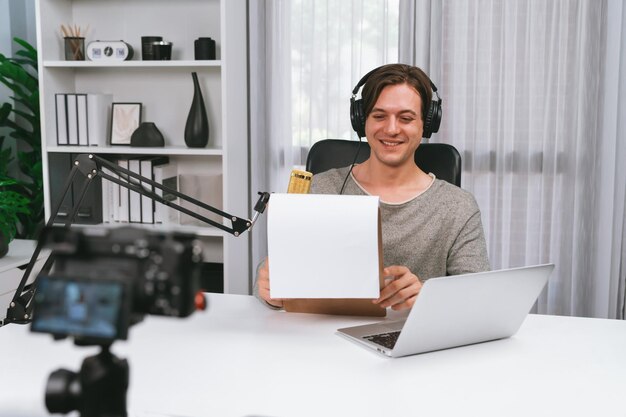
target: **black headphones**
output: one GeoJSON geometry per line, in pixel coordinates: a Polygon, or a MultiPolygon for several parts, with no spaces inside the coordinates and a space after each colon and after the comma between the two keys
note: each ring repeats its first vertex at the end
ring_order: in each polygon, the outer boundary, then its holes
{"type": "MultiPolygon", "coordinates": [[[[362,99],[355,99],[359,90],[367,81],[370,75],[382,67],[378,67],[364,75],[352,91],[352,96],[350,100],[350,115],[352,127],[360,138],[365,137],[365,128],[366,116],[363,106],[362,99]]],[[[432,134],[438,132],[440,126],[442,115],[442,100],[437,93],[437,89],[433,82],[429,79],[430,84],[434,95],[426,114],[426,119],[424,120],[423,135],[424,138],[430,138],[432,134]]]]}

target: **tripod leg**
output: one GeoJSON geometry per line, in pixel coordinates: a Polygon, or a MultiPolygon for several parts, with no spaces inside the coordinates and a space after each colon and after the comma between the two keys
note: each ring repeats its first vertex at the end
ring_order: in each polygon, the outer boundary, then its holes
{"type": "Polygon", "coordinates": [[[109,351],[108,347],[102,347],[102,351],[98,355],[86,358],[82,364],[79,376],[82,392],[79,410],[81,417],[127,417],[126,404],[126,395],[129,382],[129,366],[127,360],[118,358],[109,351]]]}
{"type": "MultiPolygon", "coordinates": [[[[32,295],[35,290],[35,284],[25,292],[25,288],[29,277],[31,274],[37,259],[43,247],[43,241],[39,239],[29,262],[7,311],[6,318],[3,324],[10,323],[18,323],[22,324],[29,323],[31,319],[32,305],[32,295]]],[[[56,206],[53,210],[46,225],[47,227],[52,225],[69,190],[75,176],[78,171],[78,167],[74,166],[65,182],[61,196],[56,206]]],[[[42,274],[50,271],[53,262],[52,255],[46,261],[41,270],[42,274]]]]}

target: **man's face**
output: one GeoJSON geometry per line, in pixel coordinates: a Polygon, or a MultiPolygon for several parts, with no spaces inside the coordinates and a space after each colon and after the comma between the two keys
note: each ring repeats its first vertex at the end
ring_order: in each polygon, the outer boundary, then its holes
{"type": "Polygon", "coordinates": [[[420,143],[423,131],[423,122],[421,116],[421,97],[409,84],[400,84],[384,87],[366,121],[365,129],[367,139],[372,151],[371,157],[375,158],[379,161],[388,166],[398,167],[414,160],[414,154],[420,143]]]}

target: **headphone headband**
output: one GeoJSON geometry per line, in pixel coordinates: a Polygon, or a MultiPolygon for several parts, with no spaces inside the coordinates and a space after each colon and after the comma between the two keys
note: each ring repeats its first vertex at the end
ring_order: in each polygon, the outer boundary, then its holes
{"type": "Polygon", "coordinates": [[[373,73],[381,67],[378,67],[371,70],[363,76],[357,84],[352,91],[353,96],[357,96],[356,95],[361,86],[363,86],[371,75],[373,73]]]}
{"type": "MultiPolygon", "coordinates": [[[[363,105],[362,99],[355,99],[359,90],[367,81],[374,72],[378,71],[381,67],[377,67],[364,75],[359,81],[352,91],[352,96],[350,100],[350,114],[352,127],[360,138],[365,137],[365,122],[367,117],[363,105]]],[[[438,132],[440,126],[442,115],[442,100],[439,95],[437,88],[430,78],[427,76],[431,89],[434,94],[428,109],[426,113],[426,117],[424,121],[423,138],[430,138],[432,134],[438,132]]]]}

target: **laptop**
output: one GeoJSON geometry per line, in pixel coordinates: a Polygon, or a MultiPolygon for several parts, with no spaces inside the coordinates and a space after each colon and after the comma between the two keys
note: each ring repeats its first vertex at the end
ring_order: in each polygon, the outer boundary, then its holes
{"type": "Polygon", "coordinates": [[[456,347],[510,337],[516,333],[541,292],[554,268],[553,264],[540,265],[428,279],[424,284],[406,320],[378,323],[338,329],[338,334],[389,357],[399,357],[456,347]]]}

